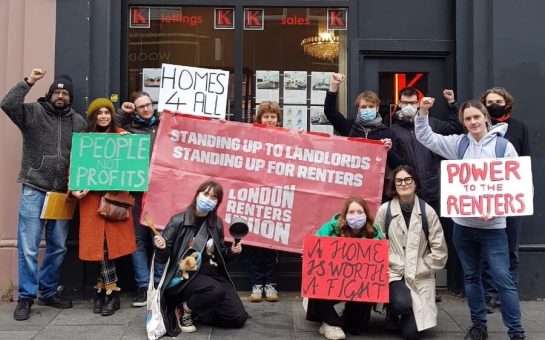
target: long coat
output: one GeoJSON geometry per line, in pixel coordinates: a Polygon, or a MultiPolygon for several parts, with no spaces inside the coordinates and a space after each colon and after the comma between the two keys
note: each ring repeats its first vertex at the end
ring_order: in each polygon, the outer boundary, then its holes
{"type": "Polygon", "coordinates": [[[79,243],[79,256],[81,260],[92,261],[98,261],[104,259],[104,239],[107,239],[108,258],[113,259],[133,253],[136,249],[136,242],[134,228],[133,224],[132,209],[129,209],[130,213],[129,219],[125,221],[110,221],[103,218],[97,213],[102,193],[90,192],[79,201],[80,224],[79,243]]]}
{"type": "MultiPolygon", "coordinates": [[[[79,201],[80,224],[79,243],[79,256],[81,260],[92,261],[101,261],[104,257],[104,241],[106,237],[109,260],[133,253],[136,249],[136,242],[133,222],[132,209],[129,209],[129,219],[125,221],[109,221],[100,216],[97,212],[102,194],[101,192],[90,192],[79,201]]],[[[116,129],[117,134],[126,130],[120,129],[116,129]]]]}
{"type": "MultiPolygon", "coordinates": [[[[436,326],[437,322],[437,309],[435,301],[435,271],[444,268],[447,260],[447,247],[441,224],[437,215],[432,207],[427,204],[425,208],[429,229],[429,236],[427,240],[422,228],[420,206],[418,202],[418,197],[415,197],[415,203],[413,208],[409,228],[406,224],[397,198],[392,199],[391,212],[392,217],[388,232],[389,244],[389,258],[390,282],[403,279],[411,292],[412,305],[418,331],[421,331],[436,326]]],[[[384,203],[378,210],[375,223],[384,233],[385,230],[385,220],[388,204],[384,203]]]]}

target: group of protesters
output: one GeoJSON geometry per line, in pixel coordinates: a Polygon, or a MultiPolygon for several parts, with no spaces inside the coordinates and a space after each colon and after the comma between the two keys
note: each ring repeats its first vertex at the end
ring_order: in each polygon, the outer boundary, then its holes
{"type": "MultiPolygon", "coordinates": [[[[347,118],[337,110],[337,92],[346,75],[333,73],[325,99],[324,114],[341,136],[380,140],[388,152],[383,201],[376,215],[369,208],[366,198],[355,195],[348,198],[336,214],[317,231],[318,236],[389,239],[389,302],[385,309],[385,323],[388,328],[399,332],[405,339],[419,339],[421,332],[437,325],[437,302],[441,300],[435,289],[435,271],[448,266],[448,289],[454,294],[467,297],[472,323],[464,339],[484,339],[488,337],[486,315],[499,305],[510,339],[524,339],[517,285],[518,281],[520,217],[478,217],[440,218],[440,161],[444,159],[473,159],[526,156],[530,154],[526,125],[511,117],[515,100],[504,88],[496,87],[485,91],[480,99],[457,104],[453,90],[444,90],[443,94],[448,103],[448,120],[428,116],[436,99],[420,95],[415,88],[407,87],[400,91],[391,126],[385,125],[379,112],[380,99],[373,91],[363,91],[355,100],[355,118],[347,118]],[[498,155],[497,142],[505,146],[498,155]]],[[[223,198],[223,186],[212,179],[199,185],[189,206],[183,211],[173,216],[161,235],[152,236],[150,230],[140,224],[142,193],[124,193],[128,204],[133,207],[127,219],[112,220],[96,213],[106,193],[86,190],[68,191],[68,177],[72,133],[77,132],[130,134],[149,134],[153,145],[160,120],[149,94],[138,91],[116,111],[113,103],[107,98],[95,98],[87,107],[87,119],[72,109],[73,85],[69,75],[57,76],[45,96],[32,103],[25,103],[25,97],[35,83],[44,78],[46,71],[35,67],[28,77],[14,86],[1,102],[1,108],[23,134],[22,162],[18,180],[22,185],[20,200],[17,249],[19,270],[18,301],[14,313],[14,320],[28,320],[33,303],[64,309],[72,307],[72,301],[57,292],[60,270],[65,254],[69,223],[65,220],[44,220],[39,217],[48,191],[63,192],[79,201],[79,259],[98,263],[93,312],[105,316],[113,315],[120,307],[118,280],[114,259],[131,254],[137,291],[133,307],[146,306],[148,288],[154,279],[150,272],[150,253],[155,252],[155,271],[164,276],[165,282],[161,292],[167,335],[175,336],[182,332],[196,332],[195,319],[204,324],[237,328],[243,327],[248,317],[225,265],[243,251],[240,243],[225,244],[223,223],[217,212],[223,198]],[[177,263],[192,256],[199,262],[199,270],[185,278],[177,263]],[[43,228],[46,242],[45,256],[38,270],[38,251],[43,228]]],[[[341,316],[333,308],[339,301],[311,298],[306,308],[308,320],[321,322],[319,333],[329,339],[345,339],[345,333],[360,334],[367,329],[373,303],[346,302],[341,316]]],[[[250,257],[251,302],[279,300],[274,274],[278,258],[277,251],[249,246],[250,257]]],[[[255,122],[270,127],[281,126],[282,119],[279,103],[267,101],[259,104],[255,122]]]]}

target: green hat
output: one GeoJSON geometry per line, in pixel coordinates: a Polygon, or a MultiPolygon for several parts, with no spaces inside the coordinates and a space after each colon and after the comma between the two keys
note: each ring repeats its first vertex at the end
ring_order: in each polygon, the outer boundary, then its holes
{"type": "Polygon", "coordinates": [[[95,98],[89,105],[87,109],[87,117],[90,118],[91,114],[99,109],[104,107],[108,109],[112,116],[112,120],[114,117],[116,112],[113,104],[109,99],[105,98],[95,98]]]}

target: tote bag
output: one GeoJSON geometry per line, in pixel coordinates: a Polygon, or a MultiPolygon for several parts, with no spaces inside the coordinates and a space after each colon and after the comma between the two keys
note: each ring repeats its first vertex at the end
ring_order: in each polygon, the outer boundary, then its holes
{"type": "Polygon", "coordinates": [[[163,318],[161,309],[160,292],[166,276],[170,259],[168,260],[157,288],[154,288],[154,253],[150,268],[150,276],[147,294],[147,308],[146,327],[147,335],[149,340],[156,340],[166,334],[166,329],[163,318]]]}

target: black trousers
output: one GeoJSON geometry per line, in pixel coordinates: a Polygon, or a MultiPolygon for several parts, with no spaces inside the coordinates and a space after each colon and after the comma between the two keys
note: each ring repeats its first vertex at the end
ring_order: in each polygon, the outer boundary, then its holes
{"type": "Polygon", "coordinates": [[[412,299],[410,294],[410,290],[405,284],[404,280],[399,280],[397,281],[392,281],[389,286],[389,295],[390,301],[388,307],[388,317],[396,323],[399,323],[400,330],[404,339],[414,340],[419,338],[419,333],[417,328],[412,306],[412,299]]]}
{"type": "Polygon", "coordinates": [[[351,302],[347,301],[341,317],[339,316],[334,308],[335,304],[342,302],[340,301],[327,300],[317,299],[309,299],[306,319],[312,321],[324,322],[332,326],[337,326],[343,328],[343,330],[350,334],[355,335],[359,334],[366,330],[368,324],[373,303],[359,302],[351,302]]]}
{"type": "Polygon", "coordinates": [[[199,274],[186,284],[181,294],[172,296],[168,289],[164,292],[167,296],[169,304],[178,304],[182,302],[186,302],[187,306],[192,310],[192,314],[196,316],[201,323],[214,326],[228,328],[241,328],[247,319],[248,315],[235,289],[229,280],[219,273],[210,275],[208,270],[206,274],[199,274]]]}
{"type": "Polygon", "coordinates": [[[278,261],[278,252],[274,250],[250,246],[245,248],[247,252],[250,271],[250,282],[252,286],[270,284],[276,283],[274,274],[278,261]]]}

